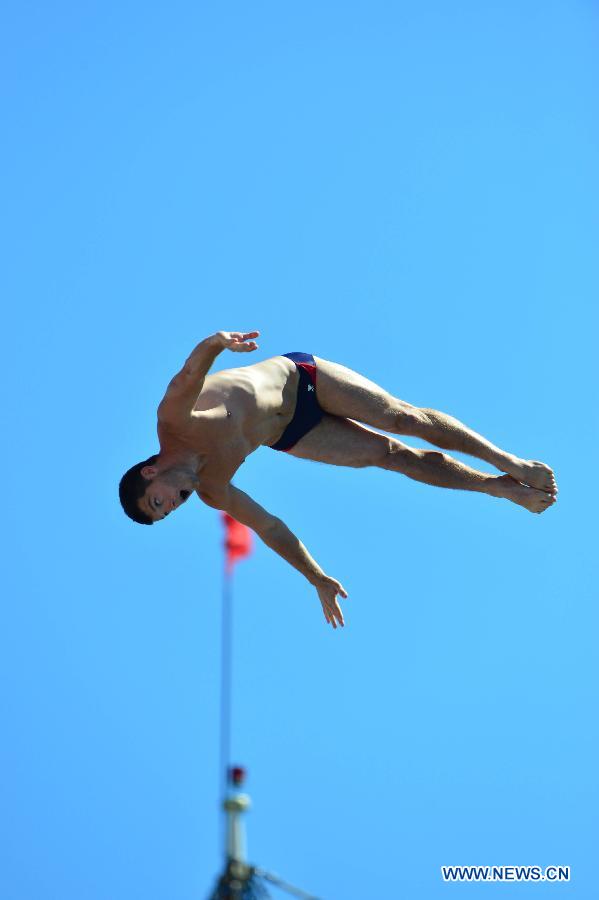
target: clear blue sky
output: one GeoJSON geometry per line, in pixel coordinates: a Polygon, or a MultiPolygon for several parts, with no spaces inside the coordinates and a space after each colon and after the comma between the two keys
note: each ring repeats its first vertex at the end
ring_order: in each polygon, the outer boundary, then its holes
{"type": "Polygon", "coordinates": [[[333,469],[262,449],[247,461],[236,483],[294,529],[326,571],[348,588],[345,630],[327,629],[315,593],[302,577],[260,543],[236,576],[234,757],[250,769],[250,858],[328,900],[489,896],[485,885],[443,885],[440,864],[570,864],[572,883],[519,890],[583,900],[597,896],[597,623],[595,513],[596,411],[599,12],[590,2],[259,3],[6,3],[1,33],[4,363],[2,701],[1,781],[3,817],[0,895],[10,900],[193,900],[206,896],[220,866],[218,803],[218,708],[221,530],[217,514],[194,499],[158,528],[137,527],[122,515],[116,489],[123,470],[156,450],[155,408],[169,379],[198,340],[217,329],[261,329],[260,358],[299,349],[352,366],[409,402],[450,412],[510,451],[551,463],[561,490],[557,506],[539,518],[503,501],[428,487],[382,471],[333,469]]]}

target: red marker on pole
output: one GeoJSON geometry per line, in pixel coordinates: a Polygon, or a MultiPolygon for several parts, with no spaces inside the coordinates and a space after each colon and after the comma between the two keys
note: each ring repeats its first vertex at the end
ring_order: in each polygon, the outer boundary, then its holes
{"type": "Polygon", "coordinates": [[[252,550],[252,535],[250,529],[236,520],[226,513],[222,513],[221,515],[226,531],[225,541],[224,544],[226,553],[225,570],[227,575],[231,575],[234,566],[237,561],[249,555],[252,550]]]}

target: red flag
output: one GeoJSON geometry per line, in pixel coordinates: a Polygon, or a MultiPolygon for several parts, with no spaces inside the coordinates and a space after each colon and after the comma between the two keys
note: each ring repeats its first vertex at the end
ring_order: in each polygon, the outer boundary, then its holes
{"type": "Polygon", "coordinates": [[[228,514],[223,512],[221,515],[226,531],[224,545],[226,553],[226,571],[230,574],[235,563],[239,560],[249,555],[252,550],[252,539],[251,530],[246,526],[236,520],[228,514]]]}

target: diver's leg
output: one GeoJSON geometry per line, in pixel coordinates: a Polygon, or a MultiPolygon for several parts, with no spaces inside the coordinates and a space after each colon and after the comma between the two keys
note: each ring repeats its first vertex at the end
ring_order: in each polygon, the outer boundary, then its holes
{"type": "Polygon", "coordinates": [[[322,420],[287,453],[296,457],[340,466],[359,467],[375,466],[404,474],[415,480],[439,487],[475,491],[510,500],[534,512],[542,512],[556,500],[551,494],[521,484],[509,476],[497,476],[477,471],[446,454],[436,451],[414,449],[393,438],[380,434],[353,421],[325,414],[322,420]]]}
{"type": "Polygon", "coordinates": [[[517,480],[551,493],[558,493],[552,469],[540,462],[525,460],[503,450],[453,417],[437,410],[417,407],[397,398],[360,374],[339,364],[316,357],[317,371],[317,397],[322,408],[330,414],[356,420],[392,433],[418,437],[443,449],[461,452],[484,460],[517,480]]]}

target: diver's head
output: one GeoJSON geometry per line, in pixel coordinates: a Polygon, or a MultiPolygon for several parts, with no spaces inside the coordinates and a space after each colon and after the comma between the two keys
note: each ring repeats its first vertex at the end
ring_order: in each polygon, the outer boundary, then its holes
{"type": "Polygon", "coordinates": [[[163,518],[187,500],[197,485],[197,479],[193,471],[189,466],[164,464],[158,455],[154,455],[130,468],[121,479],[119,486],[119,496],[121,504],[126,514],[137,523],[149,525],[163,518]]]}

